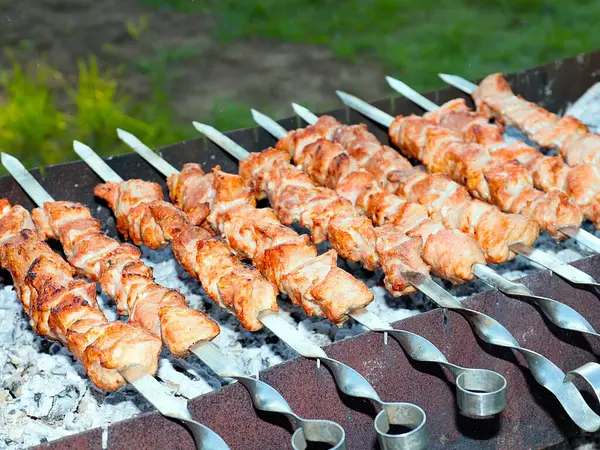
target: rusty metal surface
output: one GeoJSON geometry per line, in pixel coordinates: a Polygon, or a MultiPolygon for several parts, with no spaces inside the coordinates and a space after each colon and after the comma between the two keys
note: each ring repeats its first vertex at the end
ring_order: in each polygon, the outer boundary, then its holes
{"type": "MultiPolygon", "coordinates": [[[[535,448],[549,446],[580,434],[552,396],[533,380],[522,359],[510,352],[491,347],[476,340],[465,319],[456,314],[435,310],[397,323],[395,326],[419,333],[440,348],[451,361],[465,366],[490,368],[503,374],[508,380],[508,405],[501,418],[488,421],[471,420],[458,415],[451,379],[438,366],[409,361],[394,340],[384,346],[380,335],[369,333],[327,346],[327,353],[355,368],[369,380],[384,400],[403,400],[419,404],[427,412],[432,448],[480,448],[484,449],[535,448]]],[[[369,404],[340,396],[326,368],[317,369],[314,362],[296,359],[262,372],[260,377],[280,391],[294,410],[305,417],[329,419],[340,423],[346,430],[349,450],[369,450],[378,448],[371,417],[374,412],[369,404]]],[[[547,356],[565,371],[598,359],[600,342],[558,329],[547,323],[532,305],[508,298],[495,291],[488,291],[467,300],[465,304],[492,316],[504,324],[520,343],[547,356]]],[[[234,383],[219,391],[202,396],[190,402],[191,415],[219,433],[234,450],[288,449],[289,434],[286,423],[275,417],[256,414],[242,386],[234,383]]],[[[600,77],[600,52],[527,70],[508,77],[516,91],[530,100],[539,101],[551,110],[558,111],[577,98],[600,77]]],[[[113,449],[193,449],[192,440],[181,428],[153,412],[109,426],[108,447],[113,449]]],[[[100,180],[82,163],[77,162],[46,168],[42,183],[55,198],[75,200],[89,205],[111,235],[116,236],[114,221],[109,210],[93,198],[92,189],[100,180]]],[[[546,272],[540,272],[522,280],[537,294],[551,296],[577,309],[596,327],[600,327],[600,298],[594,293],[574,288],[546,272]]],[[[237,163],[202,138],[169,146],[162,154],[177,167],[186,162],[202,162],[208,169],[219,163],[225,171],[236,171],[237,163]]],[[[135,177],[164,183],[159,175],[136,155],[129,154],[112,158],[108,163],[124,177],[135,177]]],[[[101,434],[97,429],[45,445],[38,448],[97,448],[101,443],[101,434]]],[[[248,149],[258,151],[275,141],[262,129],[232,131],[228,135],[248,149]]],[[[421,113],[417,107],[401,97],[374,102],[378,107],[395,114],[421,113]]],[[[0,193],[11,201],[29,208],[33,206],[16,184],[9,178],[1,178],[0,193]]],[[[600,280],[600,255],[578,261],[573,264],[600,280]]],[[[448,88],[425,95],[439,103],[461,95],[457,90],[448,88]]],[[[362,117],[344,108],[331,113],[348,123],[368,122],[362,117]]],[[[369,123],[372,131],[386,143],[388,134],[380,127],[369,123]]],[[[285,128],[297,125],[294,118],[280,121],[285,128]]]]}

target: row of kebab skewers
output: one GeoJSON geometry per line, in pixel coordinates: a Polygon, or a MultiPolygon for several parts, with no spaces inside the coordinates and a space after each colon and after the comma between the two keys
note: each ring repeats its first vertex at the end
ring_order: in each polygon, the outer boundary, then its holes
{"type": "MultiPolygon", "coordinates": [[[[166,176],[171,202],[164,201],[161,186],[141,180],[122,180],[84,145],[77,143],[75,149],[107,182],[96,187],[94,194],[107,202],[115,214],[119,232],[136,245],[156,250],[171,245],[176,259],[201,284],[209,297],[238,318],[245,329],[258,332],[265,325],[304,356],[319,359],[341,371],[351,369],[305,343],[290,343],[301,338],[277,321],[277,293],[282,293],[309,315],[325,317],[341,327],[351,316],[376,331],[399,332],[366,310],[374,294],[360,281],[337,266],[337,256],[362,263],[367,270],[383,269],[385,287],[394,297],[422,290],[441,306],[461,311],[465,309],[430,279],[430,273],[458,285],[478,277],[510,294],[534,297],[545,315],[564,328],[595,334],[593,327],[574,310],[553,300],[534,296],[522,285],[507,281],[487,267],[487,263],[503,264],[523,252],[581,283],[595,283],[590,277],[531,248],[542,229],[558,240],[576,235],[584,217],[598,226],[600,184],[589,177],[598,173],[587,150],[585,162],[568,169],[560,157],[548,157],[523,142],[509,145],[503,142],[501,124],[489,122],[490,116],[521,128],[535,141],[559,148],[569,165],[578,160],[572,142],[596,142],[572,124],[573,118],[551,121],[547,112],[545,122],[507,94],[498,74],[485,79],[475,96],[479,111],[471,112],[463,101],[454,101],[427,115],[383,119],[394,144],[410,157],[420,160],[427,170],[414,166],[396,150],[381,144],[363,125],[346,126],[329,116],[317,118],[298,108],[313,126],[288,132],[266,122],[259,113],[254,116],[280,139],[275,147],[249,155],[209,127],[197,124],[197,128],[241,160],[239,175],[225,173],[218,167],[206,174],[199,164],[185,164],[180,173],[125,131],[118,135],[166,176]],[[327,240],[333,249],[319,255],[314,245],[327,240]],[[310,238],[288,227],[296,222],[310,231],[310,238]],[[273,208],[256,208],[256,201],[267,198],[273,208]]],[[[107,237],[86,206],[71,202],[54,201],[11,157],[3,154],[3,163],[40,206],[31,213],[4,200],[0,206],[0,265],[10,271],[18,294],[37,334],[63,343],[84,366],[91,380],[101,389],[117,389],[134,378],[126,376],[128,368],[139,367],[146,374],[155,374],[162,342],[177,357],[187,357],[192,351],[210,365],[213,347],[204,346],[219,334],[219,326],[204,314],[189,307],[180,292],[157,285],[138,248],[107,237]],[[97,306],[95,285],[74,276],[97,282],[129,322],[108,322],[97,306]],[[69,265],[44,243],[49,238],[60,240],[69,265]]],[[[564,373],[541,355],[521,347],[499,323],[495,336],[476,331],[483,340],[522,351],[538,381],[553,392],[576,423],[589,432],[600,428],[600,419],[586,404],[572,382],[563,383],[564,373]]],[[[377,433],[384,449],[405,439],[413,449],[426,445],[423,410],[411,404],[409,425],[413,430],[395,438],[384,428],[377,433]]],[[[478,399],[494,403],[483,416],[503,409],[503,377],[486,370],[485,385],[459,385],[459,395],[483,389],[478,399]]],[[[375,427],[383,416],[391,424],[395,407],[386,407],[365,380],[372,393],[366,396],[382,408],[375,427]]],[[[433,345],[418,336],[403,332],[416,342],[403,342],[412,358],[420,358],[416,343],[433,345]]],[[[235,376],[247,386],[252,383],[240,373],[218,367],[225,376],[235,376]]],[[[471,370],[449,364],[448,369],[467,378],[471,370]]],[[[329,443],[343,449],[343,429],[329,443]]],[[[357,99],[346,96],[343,100],[355,107],[357,99]]],[[[436,362],[448,364],[441,352],[436,362]]],[[[322,422],[329,432],[334,424],[322,422]]]]}

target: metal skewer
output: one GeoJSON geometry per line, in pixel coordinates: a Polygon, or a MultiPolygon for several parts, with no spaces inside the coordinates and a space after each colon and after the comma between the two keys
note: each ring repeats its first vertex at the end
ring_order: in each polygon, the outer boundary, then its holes
{"type": "MultiPolygon", "coordinates": [[[[488,344],[512,349],[522,354],[526,360],[532,374],[538,383],[554,394],[572,420],[581,428],[585,430],[595,430],[600,429],[600,417],[589,407],[576,387],[571,381],[567,381],[565,373],[551,361],[537,352],[521,347],[512,334],[502,325],[493,318],[478,311],[464,308],[458,300],[433,281],[433,279],[422,274],[411,272],[402,272],[403,277],[419,290],[433,300],[438,306],[456,311],[468,320],[475,334],[488,344]]],[[[378,114],[385,114],[374,107],[373,109],[378,114]]],[[[354,104],[348,106],[355,107],[354,104]]]]}
{"type": "MultiPolygon", "coordinates": [[[[333,374],[337,387],[347,395],[367,399],[375,403],[380,410],[374,420],[374,424],[380,444],[384,450],[416,449],[426,448],[428,441],[428,436],[426,426],[426,413],[418,406],[410,403],[396,402],[383,402],[368,381],[352,368],[336,360],[329,358],[321,348],[305,339],[298,331],[281,318],[278,314],[271,312],[260,314],[259,319],[263,324],[267,328],[293,349],[305,358],[315,359],[324,363],[333,374]],[[409,427],[410,431],[400,434],[388,434],[392,425],[403,425],[409,427]]],[[[125,131],[118,129],[118,134],[121,139],[164,175],[168,176],[179,171],[145,145],[133,135],[125,131]]],[[[98,174],[99,160],[104,165],[104,161],[89,148],[80,152],[83,147],[78,146],[77,152],[98,174]]],[[[293,436],[300,440],[303,436],[296,436],[303,428],[312,432],[313,424],[307,424],[306,420],[303,424],[298,424],[298,429],[293,436]]],[[[196,353],[201,359],[207,355],[201,356],[196,353]]],[[[113,172],[116,177],[121,180],[117,174],[113,172]]]]}
{"type": "MultiPolygon", "coordinates": [[[[482,281],[509,296],[532,301],[552,323],[561,328],[600,337],[593,327],[582,315],[572,308],[558,301],[545,297],[534,295],[527,286],[521,283],[516,283],[505,278],[488,266],[477,262],[474,267],[475,275],[482,281]]],[[[288,132],[276,122],[263,114],[253,110],[253,116],[255,120],[277,138],[282,138],[288,132]]],[[[318,121],[318,117],[305,107],[293,103],[293,109],[303,120],[312,125],[318,121]]],[[[421,95],[423,101],[419,100],[419,105],[434,104],[421,95]]],[[[414,92],[413,97],[417,98],[420,94],[414,92]]]]}
{"type": "MultiPolygon", "coordinates": [[[[230,450],[227,445],[220,436],[207,427],[192,419],[191,415],[187,407],[187,400],[173,396],[151,375],[140,366],[136,365],[119,371],[121,375],[151,404],[163,415],[180,422],[188,428],[193,436],[198,450],[230,450]]],[[[17,159],[3,152],[1,156],[3,165],[40,208],[44,203],[56,201],[49,194],[22,165],[17,159]]]]}
{"type": "MultiPolygon", "coordinates": [[[[443,354],[430,342],[421,336],[402,330],[395,330],[387,321],[363,308],[349,313],[351,317],[372,331],[392,334],[396,337],[403,347],[412,358],[421,361],[438,363],[449,369],[457,379],[457,400],[459,407],[464,414],[476,417],[484,417],[499,413],[503,410],[506,403],[505,393],[506,381],[502,375],[486,369],[468,369],[449,363],[443,354]]],[[[246,150],[212,127],[194,122],[195,128],[223,148],[227,152],[244,160],[249,154],[246,150]]]]}
{"type": "MultiPolygon", "coordinates": [[[[326,442],[333,445],[332,449],[345,449],[345,431],[339,424],[326,420],[311,420],[302,418],[293,412],[286,400],[271,386],[255,378],[246,376],[234,360],[227,356],[215,345],[211,342],[204,342],[190,349],[191,351],[217,374],[222,377],[232,378],[242,383],[249,393],[255,407],[260,410],[268,412],[283,414],[290,420],[295,431],[292,437],[292,448],[297,449],[302,449],[302,442],[310,441],[315,442],[326,442]]],[[[88,146],[75,140],[73,146],[75,151],[90,168],[106,182],[123,182],[124,180],[103,160],[88,146]]]]}
{"type": "MultiPolygon", "coordinates": [[[[574,239],[578,242],[596,253],[600,253],[600,238],[589,232],[580,228],[570,226],[559,229],[562,233],[574,239]]],[[[442,80],[467,94],[471,95],[478,86],[458,76],[440,73],[439,75],[442,80]]],[[[433,110],[423,106],[415,99],[404,94],[399,88],[407,91],[412,90],[403,83],[390,77],[386,77],[390,85],[399,92],[406,96],[414,102],[429,110],[433,110]]],[[[435,109],[440,107],[432,102],[431,106],[435,109]]]]}
{"type": "MultiPolygon", "coordinates": [[[[600,287],[600,285],[593,277],[582,271],[542,251],[521,243],[513,243],[508,246],[511,250],[548,269],[571,283],[596,287],[600,287]]],[[[384,126],[389,127],[393,121],[394,117],[386,113],[354,96],[340,91],[335,91],[345,104],[384,126]]]]}

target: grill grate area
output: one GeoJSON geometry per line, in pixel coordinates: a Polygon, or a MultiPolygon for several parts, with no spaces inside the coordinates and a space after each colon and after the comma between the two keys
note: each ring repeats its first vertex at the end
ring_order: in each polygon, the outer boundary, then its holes
{"type": "MultiPolygon", "coordinates": [[[[441,349],[449,359],[463,365],[493,369],[505,375],[509,383],[508,406],[501,417],[488,421],[474,421],[457,415],[453,385],[438,367],[410,362],[395,341],[384,347],[380,335],[369,333],[328,346],[327,352],[361,372],[373,385],[385,400],[402,400],[418,404],[427,411],[432,449],[449,445],[455,448],[513,448],[549,446],[578,435],[579,431],[565,415],[556,401],[533,380],[522,359],[508,351],[499,350],[477,342],[464,319],[456,314],[436,310],[403,321],[395,326],[421,334],[441,349]]],[[[330,419],[340,423],[346,429],[348,446],[352,449],[378,449],[368,404],[342,397],[334,390],[330,375],[325,368],[317,369],[312,362],[296,359],[264,371],[260,377],[279,390],[298,413],[307,417],[330,419]]],[[[547,356],[565,370],[577,367],[600,354],[599,342],[549,326],[532,306],[516,300],[509,299],[494,291],[486,291],[466,300],[465,305],[491,315],[505,325],[522,344],[547,356]]],[[[254,412],[243,388],[235,384],[196,399],[189,404],[192,414],[222,436],[233,449],[287,448],[289,436],[286,423],[254,412]]],[[[550,110],[560,111],[577,98],[600,77],[600,52],[532,69],[508,77],[517,91],[530,100],[539,102],[550,110]]],[[[192,440],[180,427],[169,422],[155,412],[109,426],[108,435],[96,430],[45,445],[44,448],[102,448],[103,444],[111,448],[193,448],[192,440]]],[[[55,198],[73,200],[98,207],[92,209],[110,235],[116,236],[112,213],[93,198],[92,188],[100,181],[81,161],[47,168],[42,183],[55,198]]],[[[535,293],[555,298],[577,309],[596,327],[600,326],[599,299],[594,293],[576,289],[545,271],[528,276],[524,281],[535,293]]],[[[183,162],[200,161],[208,168],[218,164],[226,171],[236,172],[237,163],[212,144],[197,139],[168,147],[162,154],[178,168],[183,162]]],[[[139,178],[164,184],[161,177],[135,154],[113,157],[108,163],[123,177],[139,178]]],[[[249,150],[260,150],[275,142],[263,129],[233,131],[229,136],[249,150]]],[[[12,179],[4,178],[0,180],[0,190],[12,203],[19,203],[28,209],[34,206],[12,179]]],[[[365,122],[382,142],[388,143],[387,132],[363,117],[344,108],[332,113],[348,124],[365,122]]],[[[405,98],[374,102],[376,106],[392,114],[423,113],[405,98]]],[[[600,255],[582,259],[573,265],[600,279],[600,255]]],[[[438,104],[462,94],[450,88],[426,95],[438,104]]],[[[297,126],[296,118],[280,121],[285,128],[297,126]]]]}

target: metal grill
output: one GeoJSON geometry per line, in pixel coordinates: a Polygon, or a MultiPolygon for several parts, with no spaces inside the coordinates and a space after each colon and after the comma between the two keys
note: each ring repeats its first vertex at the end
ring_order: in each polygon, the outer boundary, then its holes
{"type": "MultiPolygon", "coordinates": [[[[436,365],[419,363],[406,357],[400,346],[392,342],[386,346],[379,334],[369,333],[325,347],[327,355],[345,362],[365,376],[384,400],[400,400],[420,405],[427,414],[431,448],[507,448],[546,447],[577,437],[582,433],[566,415],[554,397],[534,381],[522,357],[476,340],[463,317],[439,309],[396,323],[394,327],[415,332],[430,340],[452,361],[463,366],[488,368],[503,374],[508,382],[507,407],[501,415],[486,420],[469,418],[458,414],[453,379],[436,365]]],[[[298,415],[333,420],[346,429],[348,449],[379,449],[372,421],[374,414],[371,403],[344,396],[334,389],[327,369],[304,359],[295,359],[264,371],[260,377],[279,391],[298,415]]],[[[507,327],[520,343],[545,355],[565,371],[595,360],[600,353],[600,344],[596,339],[560,329],[547,322],[533,306],[491,290],[474,296],[464,302],[465,306],[492,316],[507,327]]],[[[289,447],[289,423],[281,417],[255,413],[243,387],[237,383],[188,402],[193,417],[211,427],[234,449],[279,449],[289,447]]],[[[600,78],[600,52],[556,62],[507,76],[514,89],[526,98],[552,111],[561,111],[600,78]]],[[[194,447],[192,439],[182,428],[155,412],[109,426],[107,448],[153,448],[190,449],[194,447]]],[[[82,161],[45,168],[42,185],[56,198],[77,201],[87,205],[99,205],[92,195],[99,178],[82,161]]],[[[572,286],[545,270],[527,277],[521,281],[537,294],[554,298],[576,309],[596,327],[600,327],[599,299],[597,293],[572,286]]],[[[200,161],[208,168],[218,164],[227,172],[237,172],[237,163],[213,144],[201,138],[166,147],[162,155],[177,168],[186,162],[200,161]]],[[[163,178],[137,155],[121,155],[107,161],[124,178],[139,178],[164,184],[163,178]]],[[[231,132],[227,135],[250,151],[259,151],[276,142],[266,131],[258,128],[231,132]]],[[[44,445],[39,448],[102,448],[102,430],[93,430],[44,445]]],[[[328,113],[347,123],[366,123],[381,142],[390,144],[386,130],[345,107],[328,113]]],[[[423,110],[406,99],[400,97],[373,102],[375,106],[391,114],[421,114],[423,110]]],[[[35,206],[11,177],[0,178],[0,191],[14,204],[18,203],[29,209],[35,206]]],[[[600,254],[572,263],[596,279],[600,279],[600,254]]],[[[117,235],[112,214],[108,208],[98,206],[94,213],[111,236],[117,235]]],[[[462,95],[456,89],[448,88],[424,94],[438,104],[462,95]]],[[[296,117],[279,121],[287,129],[295,128],[298,124],[296,117]]],[[[36,178],[42,179],[39,171],[31,171],[36,178]]]]}

